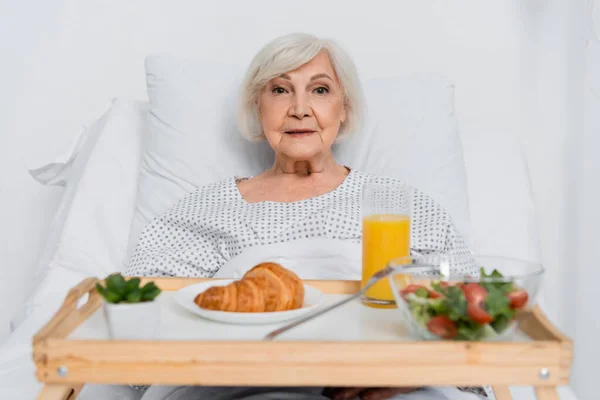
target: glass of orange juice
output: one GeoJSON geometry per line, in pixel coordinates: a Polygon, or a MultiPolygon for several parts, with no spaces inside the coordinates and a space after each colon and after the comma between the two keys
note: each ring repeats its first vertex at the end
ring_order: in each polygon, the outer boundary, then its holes
{"type": "MultiPolygon", "coordinates": [[[[412,199],[412,192],[408,186],[368,183],[363,185],[362,194],[362,225],[363,229],[362,240],[362,287],[366,284],[373,274],[385,268],[390,261],[402,257],[410,256],[411,209],[412,199]]],[[[395,299],[387,277],[367,290],[362,299],[363,304],[370,306],[382,308],[395,307],[395,299]]],[[[398,282],[397,274],[394,282],[398,282]]]]}

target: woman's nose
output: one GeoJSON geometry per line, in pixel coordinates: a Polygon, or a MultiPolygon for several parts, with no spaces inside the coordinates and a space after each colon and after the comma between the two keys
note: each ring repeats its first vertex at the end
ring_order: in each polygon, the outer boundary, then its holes
{"type": "Polygon", "coordinates": [[[295,117],[299,119],[303,119],[305,117],[312,117],[312,109],[308,101],[307,97],[302,94],[295,94],[293,102],[288,112],[288,116],[295,117]]]}

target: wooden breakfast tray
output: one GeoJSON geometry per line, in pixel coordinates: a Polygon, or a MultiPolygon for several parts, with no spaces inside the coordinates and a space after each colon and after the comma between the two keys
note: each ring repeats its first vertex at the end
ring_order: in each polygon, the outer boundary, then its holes
{"type": "MultiPolygon", "coordinates": [[[[534,386],[538,400],[559,399],[555,387],[568,384],[572,357],[572,342],[555,328],[537,308],[522,314],[521,330],[515,341],[491,343],[411,341],[407,336],[398,310],[365,308],[359,301],[350,303],[293,329],[272,341],[263,341],[262,337],[279,326],[241,326],[221,324],[203,319],[185,310],[173,301],[171,292],[207,279],[173,278],[150,278],[164,291],[158,298],[161,309],[161,331],[156,341],[118,341],[109,339],[102,313],[102,299],[95,289],[97,278],[87,278],[69,292],[61,308],[33,339],[33,356],[37,369],[37,379],[46,384],[38,398],[45,400],[74,400],[84,383],[129,384],[289,386],[426,386],[449,385],[463,386],[492,385],[498,400],[510,399],[509,386],[534,386]]],[[[334,302],[359,289],[359,281],[305,281],[326,293],[326,302],[334,302]]]]}

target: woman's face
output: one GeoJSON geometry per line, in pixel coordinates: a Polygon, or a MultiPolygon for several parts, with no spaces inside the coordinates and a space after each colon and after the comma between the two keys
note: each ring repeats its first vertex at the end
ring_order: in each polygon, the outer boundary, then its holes
{"type": "Polygon", "coordinates": [[[338,133],[340,126],[347,118],[343,101],[343,90],[336,75],[327,53],[320,53],[305,65],[271,80],[262,90],[259,99],[259,107],[260,119],[264,133],[270,145],[277,153],[291,159],[300,161],[307,160],[325,151],[329,151],[338,133]]]}

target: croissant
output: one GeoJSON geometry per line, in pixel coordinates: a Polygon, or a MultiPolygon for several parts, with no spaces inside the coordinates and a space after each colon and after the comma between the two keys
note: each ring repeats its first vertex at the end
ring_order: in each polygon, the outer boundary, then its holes
{"type": "Polygon", "coordinates": [[[224,286],[214,286],[197,295],[194,301],[200,308],[219,311],[240,312],[268,312],[294,310],[302,307],[304,299],[304,285],[296,274],[276,263],[261,263],[250,270],[239,280],[224,286]]]}

